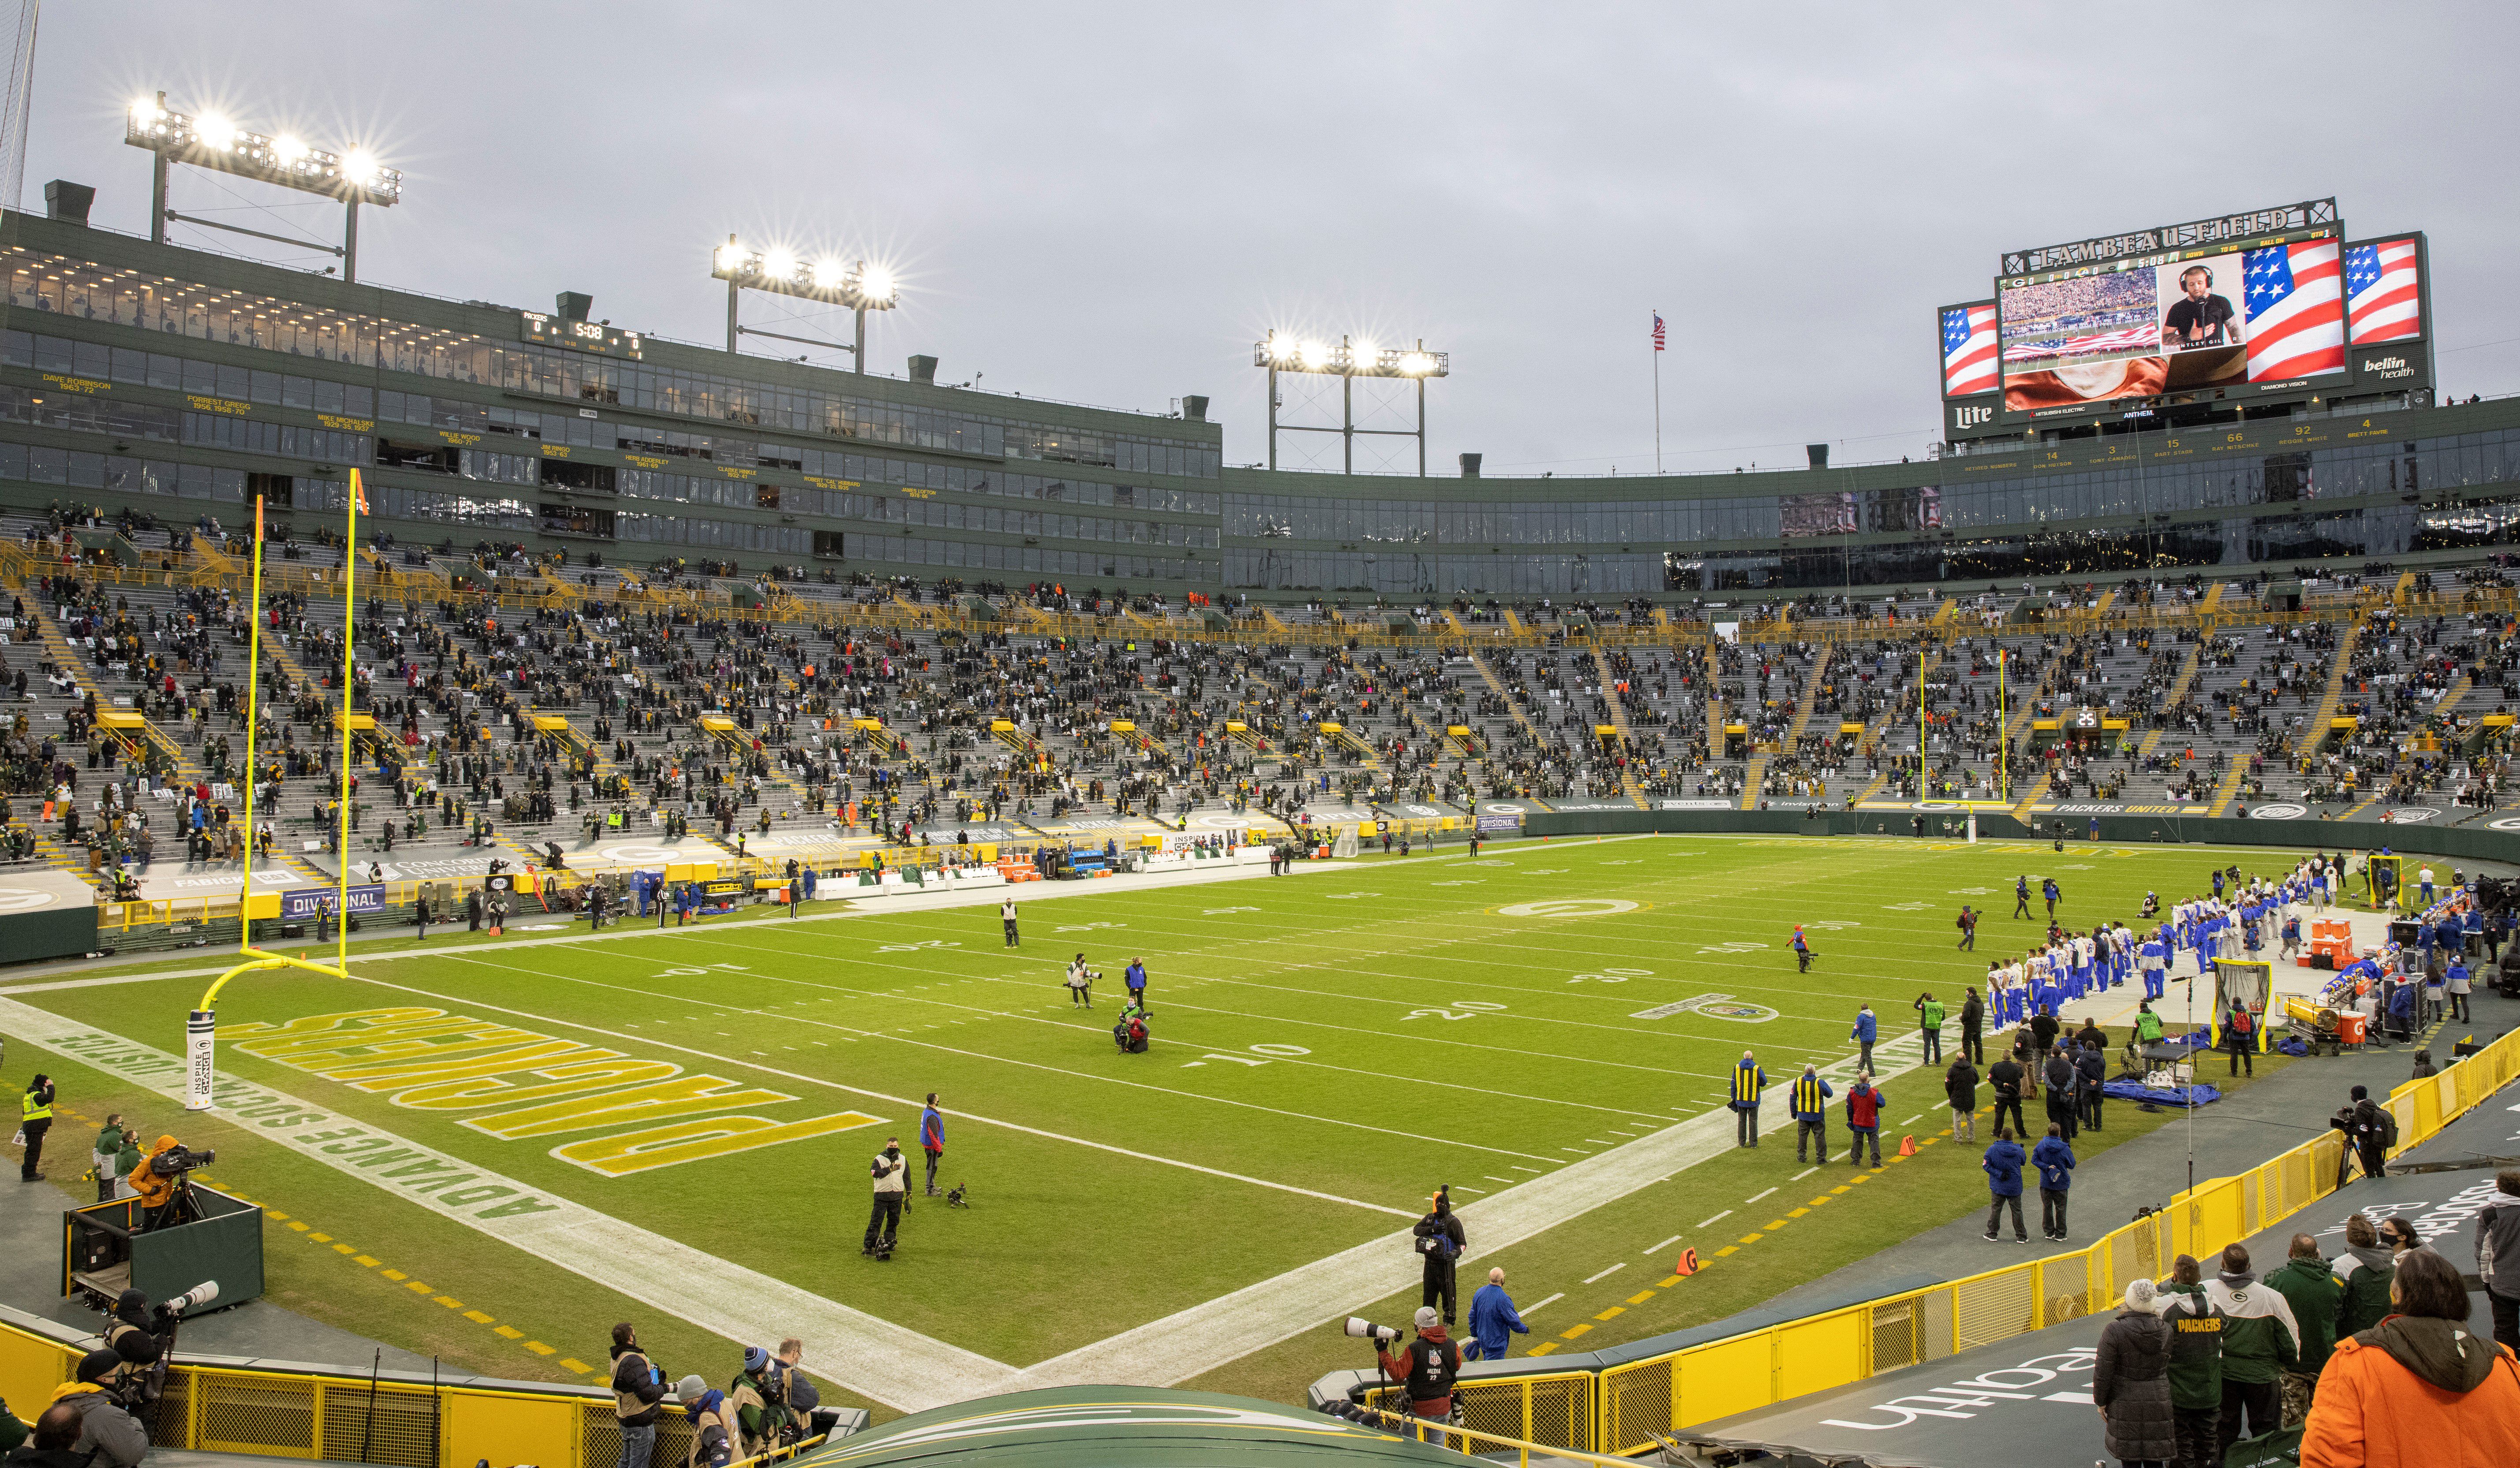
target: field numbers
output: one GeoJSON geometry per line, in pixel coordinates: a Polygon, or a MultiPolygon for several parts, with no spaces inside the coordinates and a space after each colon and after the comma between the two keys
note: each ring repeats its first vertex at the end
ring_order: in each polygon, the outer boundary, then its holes
{"type": "Polygon", "coordinates": [[[1425,1017],[1436,1017],[1450,1021],[1465,1020],[1478,1014],[1503,1010],[1508,1007],[1501,1002],[1474,1001],[1456,1001],[1441,1008],[1424,1008],[1414,1010],[1400,1017],[1405,1021],[1425,1017]]]}
{"type": "Polygon", "coordinates": [[[927,950],[957,948],[963,946],[956,940],[923,940],[914,942],[881,946],[876,949],[876,953],[904,953],[927,950]]]}
{"type": "Polygon", "coordinates": [[[656,979],[685,976],[704,976],[714,970],[721,970],[741,972],[746,971],[746,966],[733,963],[718,963],[704,966],[681,966],[664,969],[655,974],[656,979]]]}
{"type": "Polygon", "coordinates": [[[1310,1055],[1310,1051],[1306,1047],[1280,1044],[1260,1044],[1247,1047],[1261,1058],[1234,1053],[1208,1052],[1198,1059],[1184,1062],[1182,1069],[1202,1066],[1209,1061],[1229,1062],[1251,1066],[1266,1065],[1270,1058],[1292,1058],[1310,1055]]]}
{"type": "Polygon", "coordinates": [[[1595,973],[1583,973],[1572,976],[1567,982],[1571,984],[1590,982],[1608,984],[1626,983],[1632,978],[1651,976],[1652,971],[1635,968],[1613,967],[1595,973]]]}

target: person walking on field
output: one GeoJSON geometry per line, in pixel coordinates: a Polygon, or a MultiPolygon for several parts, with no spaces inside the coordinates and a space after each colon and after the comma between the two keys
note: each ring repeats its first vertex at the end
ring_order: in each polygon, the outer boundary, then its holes
{"type": "Polygon", "coordinates": [[[1963,1057],[1975,1064],[1985,1064],[1982,1037],[1986,1006],[1974,986],[1968,986],[1960,1011],[1961,1031],[1961,1050],[1963,1057]]]}
{"type": "Polygon", "coordinates": [[[1732,1075],[1732,1093],[1727,1105],[1736,1113],[1736,1146],[1755,1148],[1758,1144],[1758,1112],[1761,1092],[1768,1084],[1763,1069],[1757,1065],[1753,1051],[1745,1048],[1732,1075]]]}
{"type": "Polygon", "coordinates": [[[925,1159],[925,1196],[938,1196],[937,1174],[945,1146],[937,1092],[929,1092],[920,1121],[921,1143],[925,1159]]]}
{"type": "Polygon", "coordinates": [[[1975,936],[1979,918],[1964,902],[1955,922],[1960,934],[1957,949],[1973,952],[1975,936]]]}
{"type": "Polygon", "coordinates": [[[2000,1127],[1995,1132],[1995,1139],[1982,1156],[1982,1170],[1989,1176],[1992,1204],[1983,1237],[1990,1242],[1999,1241],[2002,1213],[2009,1206],[2016,1243],[2027,1243],[2027,1233],[2021,1207],[2022,1166],[2026,1159],[2022,1148],[2015,1143],[2011,1130],[2000,1127]]]}
{"type": "Polygon", "coordinates": [[[1508,1356],[1511,1334],[1529,1334],[1505,1286],[1506,1271],[1501,1268],[1492,1268],[1487,1282],[1474,1293],[1470,1310],[1472,1342],[1464,1351],[1465,1357],[1471,1359],[1502,1360],[1508,1356]]]}
{"type": "Polygon", "coordinates": [[[2016,910],[2013,916],[2020,919],[2026,919],[2032,916],[2029,907],[2031,892],[2027,875],[2018,876],[2016,883],[2016,910]]]}
{"type": "Polygon", "coordinates": [[[1790,946],[1796,956],[1798,964],[1798,972],[1807,973],[1815,956],[1810,947],[1802,925],[1797,925],[1792,936],[1790,946]]]}
{"type": "Polygon", "coordinates": [[[1862,1003],[1849,1036],[1859,1044],[1858,1068],[1868,1073],[1872,1064],[1872,1051],[1877,1036],[1877,1019],[1868,1001],[1862,1003]]]}
{"type": "Polygon", "coordinates": [[[1807,1062],[1801,1075],[1791,1087],[1790,1113],[1796,1123],[1797,1163],[1806,1162],[1806,1142],[1817,1144],[1819,1164],[1828,1162],[1825,1129],[1828,1102],[1835,1092],[1829,1083],[1818,1075],[1815,1064],[1807,1062]]]}
{"type": "Polygon", "coordinates": [[[1946,1013],[1945,1006],[1929,992],[1925,992],[1913,1004],[1919,1015],[1923,1049],[1922,1064],[1942,1063],[1941,1033],[1946,1013]]]}
{"type": "Polygon", "coordinates": [[[2489,1468],[2520,1462],[2520,1362],[2510,1349],[2476,1335],[2470,1320],[2472,1302],[2455,1267],[2428,1248],[2407,1254],[2392,1286],[2394,1312],[2376,1327],[2337,1343],[2308,1416],[2298,1450],[2302,1468],[2489,1468]]]}
{"type": "Polygon", "coordinates": [[[2128,1284],[2120,1312],[2104,1330],[2094,1358],[2092,1397],[2103,1420],[2106,1450],[2130,1468],[2151,1468],[2177,1459],[2176,1425],[2169,1372],[2173,1331],[2157,1311],[2154,1281],[2140,1277],[2128,1284]]]}
{"type": "Polygon", "coordinates": [[[1000,914],[1004,930],[1005,947],[1019,948],[1017,904],[1010,897],[1001,902],[1000,914]]]}

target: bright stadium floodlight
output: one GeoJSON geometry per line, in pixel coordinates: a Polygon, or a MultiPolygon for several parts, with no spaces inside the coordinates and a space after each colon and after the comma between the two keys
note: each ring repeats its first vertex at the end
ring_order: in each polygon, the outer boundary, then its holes
{"type": "Polygon", "coordinates": [[[866,313],[893,309],[898,305],[898,286],[890,270],[861,260],[847,266],[829,256],[807,263],[786,248],[753,249],[732,234],[712,254],[712,277],[728,282],[727,350],[737,353],[742,335],[759,335],[852,353],[858,373],[866,372],[866,313]],[[750,289],[827,302],[851,310],[855,317],[855,344],[836,343],[741,326],[738,315],[741,290],[750,289]]]}
{"type": "Polygon", "coordinates": [[[150,150],[155,156],[151,214],[153,243],[164,244],[166,222],[178,221],[319,250],[340,258],[343,281],[354,283],[359,205],[389,206],[399,201],[401,174],[382,165],[367,149],[353,149],[344,156],[318,149],[292,135],[266,136],[243,128],[222,113],[206,113],[194,117],[169,110],[161,93],[133,102],[126,112],[126,144],[150,150]],[[170,165],[176,162],[210,169],[336,199],[345,205],[344,243],[341,246],[310,245],[305,241],[194,216],[180,216],[166,206],[170,165]]]}
{"type": "Polygon", "coordinates": [[[1353,437],[1359,434],[1417,437],[1419,477],[1425,474],[1425,380],[1449,376],[1449,353],[1426,351],[1421,341],[1409,348],[1378,348],[1369,340],[1341,337],[1335,344],[1272,329],[1254,345],[1253,364],[1269,371],[1269,467],[1277,468],[1278,434],[1282,431],[1337,432],[1343,437],[1343,472],[1353,472],[1353,437]],[[1353,379],[1362,377],[1411,379],[1417,383],[1418,425],[1414,430],[1365,429],[1354,426],[1352,407],[1353,379]],[[1342,423],[1338,426],[1279,423],[1278,373],[1297,372],[1342,378],[1342,423]]]}

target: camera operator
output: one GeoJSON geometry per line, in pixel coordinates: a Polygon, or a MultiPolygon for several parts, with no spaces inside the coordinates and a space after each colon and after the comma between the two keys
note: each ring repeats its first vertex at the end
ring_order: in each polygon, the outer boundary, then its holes
{"type": "Polygon", "coordinates": [[[103,1333],[104,1348],[114,1351],[128,1362],[145,1365],[158,1359],[162,1350],[145,1292],[128,1288],[119,1295],[103,1333]]]}
{"type": "Polygon", "coordinates": [[[1440,1300],[1443,1321],[1448,1327],[1456,1317],[1456,1262],[1465,1247],[1465,1231],[1451,1210],[1448,1184],[1436,1192],[1431,1209],[1412,1229],[1422,1264],[1421,1306],[1434,1307],[1440,1300]]]}
{"type": "Polygon", "coordinates": [[[838,1424],[839,1412],[821,1406],[818,1387],[800,1370],[802,1341],[788,1337],[782,1342],[777,1355],[786,1382],[786,1399],[790,1411],[803,1427],[808,1437],[826,1436],[838,1424]]]}
{"type": "Polygon", "coordinates": [[[622,1321],[612,1327],[610,1389],[615,1397],[615,1411],[622,1439],[618,1468],[650,1468],[665,1391],[662,1373],[640,1349],[632,1322],[622,1321]]]}
{"type": "Polygon", "coordinates": [[[73,1384],[57,1389],[53,1409],[68,1407],[80,1415],[80,1430],[70,1446],[73,1451],[86,1450],[95,1464],[130,1468],[144,1460],[150,1446],[143,1425],[109,1397],[102,1383],[124,1364],[123,1357],[112,1350],[99,1350],[86,1354],[78,1363],[73,1384]]]}
{"type": "Polygon", "coordinates": [[[160,1134],[155,1146],[130,1173],[128,1179],[144,1211],[143,1232],[149,1232],[190,1222],[191,1204],[185,1179],[194,1168],[209,1165],[215,1159],[215,1152],[193,1152],[171,1134],[160,1134]]]}
{"type": "Polygon", "coordinates": [[[1453,1386],[1463,1362],[1461,1348],[1450,1340],[1434,1307],[1422,1306],[1413,1317],[1417,1337],[1397,1356],[1377,1342],[1377,1357],[1383,1371],[1405,1383],[1413,1413],[1420,1418],[1447,1419],[1453,1411],[1453,1386]]]}

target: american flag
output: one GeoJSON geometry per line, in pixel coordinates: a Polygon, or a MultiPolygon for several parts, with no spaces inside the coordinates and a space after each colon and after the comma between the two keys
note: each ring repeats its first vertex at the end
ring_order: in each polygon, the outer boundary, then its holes
{"type": "Polygon", "coordinates": [[[1966,395],[1996,389],[1998,361],[1995,306],[1989,305],[1948,307],[1942,311],[1942,334],[1947,396],[1966,395]]]}
{"type": "Polygon", "coordinates": [[[2158,347],[2159,334],[2154,328],[2145,327],[2057,339],[2042,339],[2016,343],[2005,348],[2003,355],[2008,362],[2058,357],[2069,358],[2158,347]]]}
{"type": "Polygon", "coordinates": [[[2250,381],[2276,380],[2344,369],[2344,311],[2338,243],[2321,240],[2251,250],[2243,256],[2247,328],[2246,376],[2250,381]]]}
{"type": "Polygon", "coordinates": [[[2417,243],[2412,239],[2398,239],[2350,246],[2346,255],[2349,339],[2358,344],[2411,338],[2421,334],[2417,243]]]}
{"type": "Polygon", "coordinates": [[[1660,352],[1666,350],[1666,331],[1663,319],[1656,311],[1652,316],[1652,335],[1653,351],[1660,352]]]}

